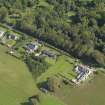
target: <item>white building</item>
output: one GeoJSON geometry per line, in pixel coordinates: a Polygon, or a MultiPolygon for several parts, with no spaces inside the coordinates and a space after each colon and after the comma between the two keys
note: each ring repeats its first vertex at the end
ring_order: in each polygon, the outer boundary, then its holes
{"type": "Polygon", "coordinates": [[[72,80],[74,83],[79,84],[87,79],[88,79],[89,75],[93,73],[94,70],[93,69],[88,67],[89,66],[81,65],[77,65],[74,70],[75,70],[75,71],[77,74],[76,78],[72,80]]]}
{"type": "Polygon", "coordinates": [[[0,38],[3,36],[5,32],[0,30],[0,38]]]}

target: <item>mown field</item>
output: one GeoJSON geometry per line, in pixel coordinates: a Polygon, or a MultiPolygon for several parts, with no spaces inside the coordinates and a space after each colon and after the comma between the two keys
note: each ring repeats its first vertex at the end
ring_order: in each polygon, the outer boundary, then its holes
{"type": "Polygon", "coordinates": [[[48,94],[43,96],[41,101],[39,105],[67,105],[65,104],[60,100],[58,100],[60,99],[56,97],[52,95],[52,96],[48,94]]]}
{"type": "MultiPolygon", "coordinates": [[[[28,70],[25,64],[19,60],[18,60],[11,56],[5,53],[7,50],[7,48],[3,46],[0,45],[0,105],[28,105],[27,102],[28,104],[28,99],[29,97],[34,95],[38,93],[36,92],[40,93],[39,92],[35,84],[35,82],[32,77],[32,76],[28,70]]],[[[64,105],[61,101],[52,96],[48,95],[43,95],[40,105],[64,105]]]]}
{"type": "Polygon", "coordinates": [[[88,83],[87,83],[82,86],[78,87],[73,87],[75,88],[68,86],[64,86],[61,88],[62,89],[58,91],[57,96],[64,102],[68,105],[105,105],[105,74],[101,73],[99,73],[95,78],[88,83]]]}
{"type": "Polygon", "coordinates": [[[7,47],[6,49],[5,47],[0,45],[0,105],[21,105],[21,103],[27,100],[27,98],[33,95],[37,92],[36,85],[35,87],[34,82],[31,75],[28,70],[25,64],[11,56],[10,56],[7,54],[4,53],[7,51],[7,47]]]}

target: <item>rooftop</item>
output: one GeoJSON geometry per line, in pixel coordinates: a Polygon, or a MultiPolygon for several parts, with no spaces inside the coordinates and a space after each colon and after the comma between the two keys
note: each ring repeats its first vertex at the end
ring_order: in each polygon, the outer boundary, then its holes
{"type": "Polygon", "coordinates": [[[27,47],[30,49],[34,49],[36,45],[31,43],[30,43],[26,45],[28,46],[27,47]]]}
{"type": "Polygon", "coordinates": [[[1,30],[0,31],[0,36],[4,36],[3,35],[5,32],[1,30]]]}
{"type": "Polygon", "coordinates": [[[86,80],[84,79],[88,79],[87,78],[92,72],[94,70],[89,67],[81,64],[82,65],[77,65],[75,68],[76,73],[78,74],[74,80],[73,80],[76,84],[81,83],[79,82],[86,80]]]}
{"type": "Polygon", "coordinates": [[[44,54],[50,57],[54,57],[56,54],[50,51],[44,50],[43,49],[42,54],[44,54]]]}
{"type": "Polygon", "coordinates": [[[38,45],[34,43],[28,43],[26,46],[27,51],[32,53],[33,52],[38,49],[38,45]]]}
{"type": "Polygon", "coordinates": [[[84,72],[85,73],[89,71],[90,70],[89,67],[81,64],[82,65],[77,65],[75,69],[75,71],[79,73],[84,72]]]}
{"type": "Polygon", "coordinates": [[[16,35],[10,34],[8,37],[9,39],[16,40],[18,37],[16,35]]]}

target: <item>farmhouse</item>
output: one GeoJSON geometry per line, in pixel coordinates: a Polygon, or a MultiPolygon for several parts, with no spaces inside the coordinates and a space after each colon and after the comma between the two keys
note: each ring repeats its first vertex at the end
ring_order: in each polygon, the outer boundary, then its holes
{"type": "Polygon", "coordinates": [[[80,64],[82,65],[77,65],[74,69],[77,74],[76,78],[72,80],[74,83],[78,84],[84,81],[88,78],[90,74],[92,74],[94,70],[91,68],[87,66],[80,64]]]}
{"type": "Polygon", "coordinates": [[[0,30],[0,37],[2,37],[3,36],[5,32],[0,30]]]}
{"type": "Polygon", "coordinates": [[[54,58],[56,57],[56,54],[50,51],[44,50],[42,52],[43,57],[44,56],[46,56],[54,58]]]}
{"type": "Polygon", "coordinates": [[[8,36],[8,39],[15,40],[19,39],[18,38],[16,35],[12,35],[12,34],[8,36]]]}
{"type": "Polygon", "coordinates": [[[29,53],[32,53],[38,49],[38,45],[34,43],[28,43],[26,47],[26,51],[29,53]]]}

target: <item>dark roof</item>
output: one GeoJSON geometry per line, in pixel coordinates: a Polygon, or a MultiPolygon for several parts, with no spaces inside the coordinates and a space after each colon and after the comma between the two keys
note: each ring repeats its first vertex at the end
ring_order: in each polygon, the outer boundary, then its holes
{"type": "Polygon", "coordinates": [[[82,73],[78,75],[77,80],[78,82],[85,74],[83,71],[82,73]]]}
{"type": "Polygon", "coordinates": [[[81,72],[85,72],[83,73],[87,72],[87,68],[80,66],[78,66],[78,70],[81,72]]]}
{"type": "Polygon", "coordinates": [[[16,36],[15,35],[11,35],[11,39],[15,39],[16,36]]]}
{"type": "Polygon", "coordinates": [[[31,43],[27,44],[27,47],[30,49],[34,50],[35,49],[35,45],[31,43]]]}
{"type": "Polygon", "coordinates": [[[49,51],[44,50],[43,49],[42,54],[48,55],[46,56],[54,57],[55,55],[55,54],[49,51]]]}
{"type": "Polygon", "coordinates": [[[14,40],[16,37],[15,35],[9,35],[9,39],[10,38],[14,40]]]}

